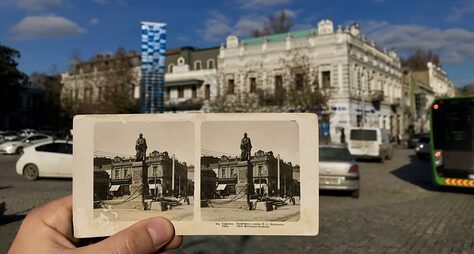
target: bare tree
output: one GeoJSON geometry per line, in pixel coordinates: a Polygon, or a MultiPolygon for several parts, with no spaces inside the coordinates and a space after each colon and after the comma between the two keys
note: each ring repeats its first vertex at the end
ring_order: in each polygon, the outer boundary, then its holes
{"type": "MultiPolygon", "coordinates": [[[[273,89],[257,89],[257,91],[238,91],[235,93],[227,93],[227,91],[217,96],[215,100],[210,103],[210,112],[320,112],[327,109],[327,104],[330,94],[329,90],[323,91],[318,84],[318,70],[310,63],[310,59],[299,51],[294,50],[289,52],[287,56],[281,59],[279,64],[282,71],[278,78],[267,75],[267,80],[260,80],[266,84],[273,84],[273,89]],[[270,80],[271,78],[275,78],[275,80],[270,80]]],[[[254,63],[254,67],[243,69],[236,74],[239,80],[248,80],[249,74],[255,70],[264,70],[264,67],[257,63],[254,63]]],[[[240,88],[244,87],[244,84],[236,83],[240,88]]],[[[264,87],[272,87],[269,85],[265,85],[264,87]]]]}
{"type": "Polygon", "coordinates": [[[70,118],[77,114],[92,113],[134,113],[138,112],[138,101],[134,97],[135,86],[139,80],[138,73],[132,69],[138,64],[133,62],[133,56],[129,55],[123,48],[119,48],[112,56],[99,54],[95,55],[91,60],[78,62],[76,65],[72,66],[71,74],[76,76],[75,93],[79,93],[83,96],[77,96],[78,98],[71,98],[63,101],[62,106],[65,118],[70,118]]]}
{"type": "Polygon", "coordinates": [[[414,54],[404,59],[402,59],[402,66],[408,68],[413,71],[422,71],[427,70],[427,63],[430,62],[439,67],[441,67],[441,63],[439,55],[435,53],[431,50],[426,51],[419,49],[414,53],[414,54]]]}
{"type": "Polygon", "coordinates": [[[283,10],[278,13],[273,14],[269,14],[265,19],[262,25],[262,28],[253,30],[252,33],[255,37],[263,36],[280,33],[286,33],[290,31],[294,24],[294,20],[292,16],[286,11],[283,10]]]}

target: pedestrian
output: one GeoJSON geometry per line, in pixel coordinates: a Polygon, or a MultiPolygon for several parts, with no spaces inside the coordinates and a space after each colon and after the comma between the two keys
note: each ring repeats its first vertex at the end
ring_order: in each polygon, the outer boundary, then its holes
{"type": "Polygon", "coordinates": [[[342,144],[346,144],[346,140],[345,131],[343,127],[341,130],[340,139],[340,143],[342,144]]]}

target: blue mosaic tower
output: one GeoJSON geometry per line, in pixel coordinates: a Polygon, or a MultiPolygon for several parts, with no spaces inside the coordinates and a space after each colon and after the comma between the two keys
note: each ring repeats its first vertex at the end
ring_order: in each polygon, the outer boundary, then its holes
{"type": "Polygon", "coordinates": [[[141,22],[142,38],[142,42],[141,47],[142,51],[141,60],[141,76],[140,99],[140,111],[143,113],[163,113],[163,89],[165,70],[166,37],[166,24],[164,23],[141,22]]]}

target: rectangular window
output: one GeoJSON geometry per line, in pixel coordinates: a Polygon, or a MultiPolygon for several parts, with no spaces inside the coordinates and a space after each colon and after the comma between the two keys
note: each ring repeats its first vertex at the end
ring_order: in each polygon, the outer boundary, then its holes
{"type": "Polygon", "coordinates": [[[115,169],[114,176],[115,174],[115,179],[119,179],[120,177],[119,173],[119,169],[115,169]]]}
{"type": "Polygon", "coordinates": [[[226,172],[225,168],[222,168],[221,173],[221,178],[225,178],[225,170],[226,172]]]}
{"type": "Polygon", "coordinates": [[[205,85],[205,99],[208,100],[210,99],[210,85],[205,85]]]}
{"type": "Polygon", "coordinates": [[[234,94],[235,90],[234,92],[235,86],[234,79],[229,79],[228,82],[228,94],[234,94]]]}
{"type": "Polygon", "coordinates": [[[274,84],[275,92],[281,91],[283,88],[283,79],[281,75],[276,75],[274,78],[274,84]]]}
{"type": "Polygon", "coordinates": [[[250,93],[256,93],[257,91],[257,86],[256,79],[257,78],[254,77],[250,78],[250,93]]]}
{"type": "Polygon", "coordinates": [[[296,89],[299,90],[303,90],[304,86],[304,74],[300,73],[299,73],[295,75],[295,79],[296,89]]]}
{"type": "Polygon", "coordinates": [[[128,169],[124,169],[124,177],[127,177],[128,175],[128,169]]]}
{"type": "Polygon", "coordinates": [[[331,74],[330,71],[323,71],[322,74],[322,87],[323,89],[327,89],[331,87],[331,76],[330,78],[331,74]]]}
{"type": "Polygon", "coordinates": [[[234,168],[231,168],[230,171],[230,176],[232,177],[234,174],[234,168]]]}
{"type": "Polygon", "coordinates": [[[183,87],[179,87],[178,90],[178,98],[183,98],[184,96],[184,88],[183,87]]]}
{"type": "Polygon", "coordinates": [[[196,86],[193,86],[192,89],[192,97],[193,99],[197,98],[197,90],[196,86]]]}

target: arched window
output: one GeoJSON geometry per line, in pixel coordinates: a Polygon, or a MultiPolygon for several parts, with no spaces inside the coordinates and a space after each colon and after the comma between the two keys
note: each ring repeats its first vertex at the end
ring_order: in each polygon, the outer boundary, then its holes
{"type": "Polygon", "coordinates": [[[202,67],[202,62],[199,60],[198,60],[194,62],[194,70],[200,70],[202,67]]]}
{"type": "Polygon", "coordinates": [[[214,69],[215,67],[215,60],[213,59],[208,59],[207,62],[207,68],[210,69],[214,69]]]}
{"type": "Polygon", "coordinates": [[[169,64],[168,67],[168,73],[172,73],[173,72],[174,64],[169,64]]]}

